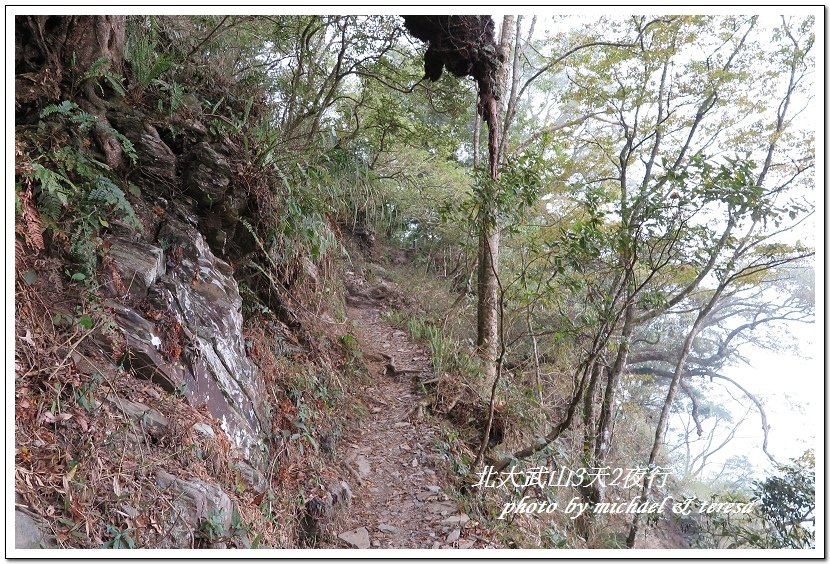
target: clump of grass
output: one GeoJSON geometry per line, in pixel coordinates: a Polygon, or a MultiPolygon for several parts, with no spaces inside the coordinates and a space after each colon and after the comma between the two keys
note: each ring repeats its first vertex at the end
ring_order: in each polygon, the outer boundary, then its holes
{"type": "Polygon", "coordinates": [[[420,317],[410,316],[406,313],[398,310],[392,310],[388,315],[389,320],[395,325],[406,330],[414,340],[427,344],[430,349],[433,370],[436,376],[440,377],[445,375],[452,374],[471,379],[478,379],[480,368],[476,359],[464,349],[463,345],[451,337],[440,327],[420,317]]]}

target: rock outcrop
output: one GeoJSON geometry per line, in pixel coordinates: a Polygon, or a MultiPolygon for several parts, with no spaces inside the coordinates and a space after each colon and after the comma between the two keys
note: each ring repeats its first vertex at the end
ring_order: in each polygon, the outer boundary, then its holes
{"type": "Polygon", "coordinates": [[[124,237],[114,237],[109,240],[108,258],[121,285],[126,287],[132,299],[120,301],[115,294],[106,304],[112,311],[114,320],[126,340],[126,361],[135,373],[155,382],[168,391],[179,391],[193,405],[205,404],[212,415],[221,421],[223,429],[234,444],[254,466],[260,465],[262,425],[260,419],[264,390],[255,366],[247,356],[242,337],[242,300],[230,266],[215,256],[202,235],[189,223],[169,214],[162,222],[155,242],[137,241],[124,237]]]}
{"type": "MultiPolygon", "coordinates": [[[[263,470],[264,434],[263,413],[266,390],[255,365],[248,357],[242,337],[242,300],[232,267],[216,255],[199,229],[199,213],[212,206],[221,204],[234,189],[224,145],[192,140],[182,156],[177,156],[159,135],[155,126],[138,113],[114,112],[112,118],[136,147],[139,158],[133,177],[140,185],[146,199],[154,203],[151,213],[145,213],[145,224],[153,223],[143,234],[122,225],[107,237],[102,263],[106,266],[104,280],[108,295],[105,304],[125,342],[124,363],[137,375],[152,381],[168,391],[181,393],[192,406],[204,405],[212,416],[218,419],[231,442],[254,469],[263,470]]],[[[99,345],[112,351],[110,338],[99,333],[99,345]]]]}
{"type": "Polygon", "coordinates": [[[158,470],[156,474],[157,485],[163,493],[170,496],[172,509],[168,516],[168,522],[164,524],[168,533],[160,548],[193,548],[203,545],[211,546],[229,535],[232,523],[233,505],[227,494],[217,487],[198,479],[182,480],[162,470],[158,470]]]}

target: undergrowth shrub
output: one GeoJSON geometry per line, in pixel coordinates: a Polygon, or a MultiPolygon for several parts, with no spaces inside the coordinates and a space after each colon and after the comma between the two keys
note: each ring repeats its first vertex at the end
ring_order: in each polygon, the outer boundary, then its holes
{"type": "MultiPolygon", "coordinates": [[[[32,196],[36,203],[37,221],[57,245],[67,251],[77,265],[82,279],[93,280],[97,262],[98,235],[102,228],[109,228],[111,221],[117,220],[140,232],[143,228],[131,204],[110,167],[96,158],[88,148],[91,143],[89,134],[93,127],[101,127],[120,143],[125,155],[135,164],[137,157],[134,147],[124,135],[70,101],[66,100],[58,104],[51,104],[40,111],[40,120],[34,127],[21,129],[15,188],[18,202],[32,196]]],[[[138,189],[130,184],[128,189],[138,194],[138,189]]]]}

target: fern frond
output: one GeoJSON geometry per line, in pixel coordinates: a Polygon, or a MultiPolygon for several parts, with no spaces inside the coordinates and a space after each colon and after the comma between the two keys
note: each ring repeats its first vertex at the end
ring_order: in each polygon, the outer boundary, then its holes
{"type": "MultiPolygon", "coordinates": [[[[39,201],[45,195],[56,200],[59,208],[68,204],[70,196],[77,191],[77,187],[64,175],[46,168],[38,163],[32,163],[31,168],[33,177],[38,183],[38,195],[39,201]]],[[[56,218],[59,214],[53,214],[49,213],[50,217],[56,218]]],[[[54,212],[54,206],[49,210],[54,212]]]]}
{"type": "Polygon", "coordinates": [[[85,80],[91,78],[103,76],[110,61],[108,57],[105,56],[100,58],[93,62],[89,69],[81,76],[81,80],[85,80]]]}
{"type": "Polygon", "coordinates": [[[45,191],[41,191],[37,196],[38,207],[43,217],[50,219],[54,224],[59,219],[63,211],[63,207],[65,200],[63,201],[54,194],[56,193],[45,191]]]}
{"type": "Polygon", "coordinates": [[[95,205],[111,206],[114,211],[118,212],[127,224],[139,230],[142,230],[142,226],[136,215],[133,207],[126,198],[124,192],[108,178],[101,176],[93,188],[89,193],[87,197],[89,201],[95,205]]]}
{"type": "Polygon", "coordinates": [[[126,95],[126,91],[124,87],[121,82],[123,78],[115,74],[110,72],[105,72],[104,77],[116,93],[117,94],[122,97],[126,95]]]}
{"type": "Polygon", "coordinates": [[[89,222],[83,221],[78,223],[72,234],[70,241],[70,252],[75,260],[79,265],[82,271],[86,274],[88,279],[92,279],[96,270],[97,264],[97,248],[94,239],[96,231],[89,222]]]}
{"type": "Polygon", "coordinates": [[[132,164],[136,164],[138,156],[133,143],[124,135],[122,133],[111,127],[106,127],[107,131],[117,139],[121,145],[124,152],[128,157],[132,164]]]}
{"type": "Polygon", "coordinates": [[[71,112],[77,109],[80,109],[76,103],[68,100],[64,100],[59,104],[51,104],[46,106],[39,114],[40,119],[43,119],[53,114],[57,113],[64,116],[70,116],[71,112]]]}

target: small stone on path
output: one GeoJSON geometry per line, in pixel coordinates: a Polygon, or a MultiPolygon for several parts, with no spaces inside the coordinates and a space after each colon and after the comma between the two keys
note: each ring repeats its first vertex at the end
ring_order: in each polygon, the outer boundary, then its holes
{"type": "Polygon", "coordinates": [[[416,494],[416,498],[420,501],[425,501],[436,496],[437,495],[433,492],[428,491],[426,492],[420,492],[416,494]]]}
{"type": "Polygon", "coordinates": [[[443,520],[442,523],[449,523],[447,524],[457,523],[462,526],[471,520],[467,514],[461,513],[463,514],[455,515],[451,516],[443,520]]]}
{"type": "Polygon", "coordinates": [[[447,502],[436,502],[430,503],[427,507],[428,511],[432,513],[436,513],[444,515],[457,511],[457,506],[455,503],[446,501],[447,502]]]}
{"type": "Polygon", "coordinates": [[[338,537],[353,546],[359,549],[366,549],[370,547],[370,540],[368,532],[364,526],[356,529],[342,533],[338,537]]]}
{"type": "Polygon", "coordinates": [[[461,549],[467,549],[472,548],[472,547],[475,543],[475,541],[470,539],[461,539],[463,540],[459,540],[458,547],[461,549]]]}
{"type": "Polygon", "coordinates": [[[368,476],[371,472],[371,466],[367,458],[361,455],[356,459],[356,463],[359,474],[363,477],[368,476]]]}

